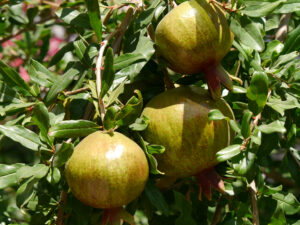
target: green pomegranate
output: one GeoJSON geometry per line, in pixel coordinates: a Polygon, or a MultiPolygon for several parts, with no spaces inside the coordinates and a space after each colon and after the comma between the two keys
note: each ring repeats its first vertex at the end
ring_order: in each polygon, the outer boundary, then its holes
{"type": "Polygon", "coordinates": [[[65,174],[70,188],[75,197],[85,204],[97,208],[103,208],[103,209],[120,207],[129,203],[140,195],[144,188],[148,178],[149,170],[147,160],[143,151],[136,143],[122,134],[116,132],[110,134],[99,131],[89,135],[80,142],[75,148],[74,152],[66,165],[65,174]]]}
{"type": "Polygon", "coordinates": [[[220,82],[224,84],[227,88],[232,89],[231,81],[223,68],[220,67],[219,63],[228,52],[232,44],[233,39],[233,35],[228,26],[223,9],[219,6],[208,0],[191,0],[181,4],[172,10],[161,20],[156,29],[155,34],[155,40],[157,48],[159,54],[167,60],[171,69],[179,73],[186,74],[193,74],[201,72],[205,73],[206,79],[212,95],[212,97],[220,97],[220,82]]]}
{"type": "Polygon", "coordinates": [[[220,150],[229,145],[233,137],[233,133],[231,133],[229,123],[225,120],[221,120],[209,121],[208,114],[212,109],[219,109],[226,117],[234,118],[233,112],[228,104],[222,98],[215,101],[211,100],[208,91],[199,87],[185,86],[166,91],[153,98],[146,106],[142,114],[146,116],[150,119],[149,127],[144,131],[143,135],[146,141],[155,144],[159,144],[165,146],[166,150],[162,155],[156,155],[158,162],[158,169],[165,173],[166,177],[173,178],[181,178],[199,174],[202,171],[213,167],[218,163],[216,159],[216,153],[220,150]]]}

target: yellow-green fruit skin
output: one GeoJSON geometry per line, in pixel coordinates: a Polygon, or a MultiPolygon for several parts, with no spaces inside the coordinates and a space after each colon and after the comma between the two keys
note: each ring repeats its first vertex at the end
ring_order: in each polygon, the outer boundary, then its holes
{"type": "Polygon", "coordinates": [[[156,29],[155,34],[155,40],[158,52],[161,55],[169,62],[170,66],[174,71],[185,74],[191,74],[198,73],[206,69],[207,67],[217,65],[228,52],[232,44],[233,39],[233,35],[228,26],[223,9],[218,6],[208,2],[208,0],[191,0],[181,4],[172,10],[161,20],[156,29]]]}
{"type": "Polygon", "coordinates": [[[140,147],[133,141],[124,135],[117,132],[110,134],[98,131],[84,138],[75,148],[73,154],[66,164],[65,173],[67,181],[71,190],[75,197],[85,204],[97,208],[113,208],[122,206],[127,204],[139,196],[144,189],[148,178],[149,172],[148,163],[144,153],[140,147]]]}
{"type": "Polygon", "coordinates": [[[230,126],[226,120],[219,120],[209,121],[208,114],[212,109],[218,109],[226,116],[230,118],[234,118],[233,112],[228,104],[222,98],[215,101],[211,100],[208,91],[198,87],[192,87],[186,86],[169,90],[153,98],[146,106],[142,114],[146,116],[150,119],[149,125],[143,134],[146,141],[152,144],[156,144],[163,145],[166,149],[164,153],[155,155],[158,161],[158,169],[163,172],[168,177],[182,178],[191,176],[214,166],[218,163],[216,159],[216,153],[230,144],[233,134],[230,130],[230,126]]]}

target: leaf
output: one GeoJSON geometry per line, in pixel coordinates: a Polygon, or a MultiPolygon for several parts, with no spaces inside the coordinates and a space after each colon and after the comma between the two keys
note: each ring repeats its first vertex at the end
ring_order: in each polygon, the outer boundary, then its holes
{"type": "Polygon", "coordinates": [[[134,63],[140,60],[145,60],[145,56],[143,54],[139,53],[127,53],[122,55],[121,55],[114,60],[114,69],[117,70],[122,69],[129,66],[134,63]]]}
{"type": "Polygon", "coordinates": [[[71,156],[73,152],[74,148],[74,146],[72,143],[68,143],[64,142],[60,144],[56,144],[55,149],[53,161],[53,166],[56,167],[60,167],[64,165],[68,160],[71,156]]]}
{"type": "Polygon", "coordinates": [[[216,154],[218,162],[222,162],[230,159],[235,156],[239,154],[241,150],[241,145],[235,144],[237,145],[232,145],[225,148],[217,152],[216,154]]]}
{"type": "Polygon", "coordinates": [[[42,146],[44,149],[48,149],[47,148],[40,140],[38,135],[30,130],[23,127],[19,125],[12,126],[0,125],[0,132],[4,135],[17,142],[29,149],[36,151],[38,151],[42,146]]]}
{"type": "Polygon", "coordinates": [[[104,65],[104,69],[102,77],[101,90],[100,97],[103,98],[103,97],[107,92],[111,86],[115,77],[115,72],[113,66],[114,56],[112,48],[108,48],[108,49],[105,56],[104,65]]]}
{"type": "Polygon", "coordinates": [[[249,137],[251,133],[250,126],[250,121],[252,116],[252,112],[248,110],[245,110],[243,115],[241,127],[241,133],[245,139],[249,137]]]}
{"type": "Polygon", "coordinates": [[[272,60],[272,58],[275,54],[275,56],[279,56],[279,55],[283,50],[285,45],[283,45],[280,41],[276,40],[272,40],[267,44],[267,48],[266,49],[261,55],[261,59],[264,60],[272,60]]]}
{"type": "Polygon", "coordinates": [[[179,192],[175,191],[173,191],[175,200],[176,207],[180,212],[181,213],[179,217],[176,219],[175,224],[176,225],[182,225],[184,224],[195,225],[197,224],[192,217],[192,207],[191,203],[188,202],[183,194],[179,192]]]}
{"type": "Polygon", "coordinates": [[[85,1],[87,6],[89,19],[91,27],[92,27],[95,32],[96,36],[98,40],[98,42],[101,42],[102,40],[102,24],[101,20],[99,4],[98,5],[98,0],[87,0],[85,1]]]}
{"type": "Polygon", "coordinates": [[[129,127],[132,130],[137,131],[141,131],[145,130],[148,127],[150,120],[145,116],[143,114],[141,118],[137,118],[134,123],[130,124],[129,127]]]}
{"type": "Polygon", "coordinates": [[[47,140],[48,130],[50,126],[50,120],[48,110],[43,102],[39,102],[39,103],[35,105],[34,110],[33,108],[32,120],[39,128],[41,133],[44,138],[44,140],[47,140]]]}
{"type": "Polygon", "coordinates": [[[265,105],[267,101],[268,91],[268,79],[267,75],[263,72],[255,72],[252,77],[250,85],[247,90],[247,96],[249,100],[249,107],[252,112],[256,115],[261,112],[265,105]]]}
{"type": "Polygon", "coordinates": [[[300,2],[299,4],[298,0],[286,0],[284,4],[283,4],[274,11],[274,13],[289,13],[296,12],[300,10],[300,2]]]}
{"type": "Polygon", "coordinates": [[[21,163],[15,163],[17,164],[10,165],[0,164],[0,190],[10,186],[16,185],[18,180],[17,181],[16,171],[21,167],[25,165],[21,163]]]}
{"type": "Polygon", "coordinates": [[[129,66],[122,69],[116,73],[116,77],[117,79],[123,77],[129,77],[131,81],[132,80],[139,74],[142,69],[150,59],[154,53],[155,51],[154,47],[154,43],[149,38],[141,36],[139,39],[138,46],[137,44],[136,50],[131,54],[138,53],[143,54],[144,60],[139,60],[135,63],[130,65],[129,66]]]}
{"type": "Polygon", "coordinates": [[[87,28],[85,29],[90,29],[90,22],[89,17],[88,15],[84,13],[80,13],[80,12],[74,9],[68,8],[63,8],[56,11],[56,15],[66,23],[76,27],[87,28]]]}
{"type": "Polygon", "coordinates": [[[280,116],[284,116],[285,109],[286,110],[296,108],[300,108],[300,104],[298,103],[297,99],[289,96],[287,100],[283,101],[282,100],[271,96],[268,101],[267,104],[269,106],[279,113],[282,115],[280,116]]]}
{"type": "Polygon", "coordinates": [[[4,82],[0,81],[0,104],[7,103],[20,103],[21,101],[16,91],[15,91],[5,84],[4,82]]]}
{"type": "Polygon", "coordinates": [[[300,168],[300,161],[297,160],[300,160],[293,156],[293,151],[294,151],[299,154],[297,150],[292,148],[286,152],[284,159],[285,165],[288,169],[293,179],[294,179],[298,186],[300,186],[300,172],[299,174],[300,168]]]}
{"type": "Polygon", "coordinates": [[[135,135],[139,144],[142,148],[145,153],[149,163],[150,173],[155,174],[165,174],[158,170],[158,164],[156,159],[153,155],[148,152],[147,145],[148,143],[145,142],[141,135],[137,132],[135,132],[135,135]]]}
{"type": "Polygon", "coordinates": [[[51,136],[59,138],[81,137],[82,137],[86,136],[100,129],[99,125],[87,120],[66,120],[68,121],[63,121],[52,126],[49,131],[49,136],[51,136]]]}
{"type": "Polygon", "coordinates": [[[155,206],[157,210],[161,211],[166,216],[170,214],[170,212],[169,207],[162,194],[155,185],[153,181],[150,178],[145,188],[145,193],[148,198],[153,206],[155,206]]]}
{"type": "MultiPolygon", "coordinates": [[[[299,51],[300,35],[300,28],[298,25],[295,29],[288,33],[288,34],[285,41],[284,46],[282,53],[285,54],[295,51],[299,51]]],[[[300,3],[299,6],[300,8],[300,3]]]]}
{"type": "Polygon", "coordinates": [[[37,164],[33,166],[24,166],[17,170],[16,175],[19,182],[27,178],[33,177],[36,179],[40,179],[46,176],[49,170],[49,167],[43,164],[37,164]]]}
{"type": "Polygon", "coordinates": [[[71,42],[65,45],[61,48],[59,50],[52,58],[51,61],[50,61],[48,66],[50,67],[57,64],[64,56],[65,54],[66,53],[73,50],[74,48],[73,42],[71,42]]]}
{"type": "Polygon", "coordinates": [[[41,86],[46,87],[51,87],[56,80],[56,77],[46,68],[43,65],[36,61],[32,59],[30,64],[29,71],[30,77],[32,81],[41,86]]]}
{"type": "Polygon", "coordinates": [[[161,154],[165,152],[165,147],[161,145],[150,144],[146,146],[149,154],[161,154]]]}
{"type": "Polygon", "coordinates": [[[286,132],[286,128],[284,126],[284,122],[282,122],[278,120],[275,121],[269,124],[266,124],[258,126],[258,129],[263,133],[269,134],[272,133],[277,132],[281,133],[285,133],[286,132]]]}
{"type": "Polygon", "coordinates": [[[116,124],[119,126],[125,126],[130,124],[136,120],[136,119],[141,113],[143,106],[143,100],[140,91],[136,91],[137,97],[134,96],[129,99],[125,106],[121,108],[121,110],[117,113],[115,118],[116,120],[116,124]]]}
{"type": "Polygon", "coordinates": [[[7,84],[9,87],[16,91],[26,95],[33,95],[31,94],[30,93],[30,88],[17,72],[6,64],[1,60],[0,61],[0,80],[7,84]]]}
{"type": "Polygon", "coordinates": [[[278,203],[283,210],[284,210],[285,214],[290,215],[292,215],[300,211],[300,205],[296,198],[295,197],[292,193],[287,193],[289,194],[285,195],[281,193],[276,193],[272,195],[272,197],[273,199],[278,201],[278,203]]]}
{"type": "Polygon", "coordinates": [[[280,67],[278,66],[281,66],[289,62],[290,62],[295,59],[299,56],[299,53],[295,51],[284,55],[282,55],[276,60],[278,61],[275,61],[271,68],[274,69],[274,68],[276,69],[280,67]]]}
{"type": "Polygon", "coordinates": [[[76,75],[78,75],[81,71],[80,64],[78,63],[77,62],[74,66],[57,79],[57,81],[53,84],[45,98],[45,104],[48,105],[52,103],[60,92],[62,91],[70,85],[76,75]]]}
{"type": "Polygon", "coordinates": [[[118,111],[119,111],[119,107],[115,106],[113,106],[109,107],[106,111],[106,113],[104,117],[103,125],[106,130],[108,130],[112,129],[116,127],[116,122],[115,117],[118,111]]]}
{"type": "Polygon", "coordinates": [[[227,119],[225,120],[230,120],[230,118],[224,116],[220,110],[216,109],[212,109],[208,114],[209,121],[220,120],[227,119]]]}
{"type": "Polygon", "coordinates": [[[266,16],[271,13],[280,5],[284,2],[286,2],[286,0],[278,0],[273,2],[267,1],[259,1],[248,0],[244,1],[246,7],[245,8],[241,10],[241,12],[251,17],[261,17],[266,16]]]}
{"type": "Polygon", "coordinates": [[[231,20],[230,27],[236,38],[243,44],[251,48],[260,52],[264,50],[264,42],[259,26],[255,23],[245,16],[243,16],[238,20],[231,18],[231,20]]]}
{"type": "Polygon", "coordinates": [[[9,115],[13,115],[19,112],[23,111],[27,108],[32,106],[36,103],[26,103],[20,102],[22,103],[13,103],[2,105],[0,105],[0,115],[3,116],[9,115]]]}
{"type": "Polygon", "coordinates": [[[17,206],[21,208],[29,202],[31,198],[33,198],[35,193],[34,190],[34,185],[37,181],[36,179],[32,178],[25,182],[19,187],[17,191],[17,195],[16,200],[17,206]]]}

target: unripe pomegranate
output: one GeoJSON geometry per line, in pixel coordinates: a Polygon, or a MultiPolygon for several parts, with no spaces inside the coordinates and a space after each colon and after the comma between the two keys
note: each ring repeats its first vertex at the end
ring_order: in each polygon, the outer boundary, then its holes
{"type": "Polygon", "coordinates": [[[219,6],[208,0],[191,0],[181,4],[172,10],[161,20],[156,29],[155,34],[155,40],[157,47],[158,53],[168,61],[170,68],[179,73],[186,74],[193,74],[201,72],[205,73],[206,79],[213,98],[220,97],[220,81],[229,89],[232,89],[231,81],[223,68],[220,67],[220,62],[230,49],[233,39],[233,35],[228,26],[223,9],[219,6]]]}
{"type": "Polygon", "coordinates": [[[210,98],[208,91],[198,87],[192,87],[186,86],[169,90],[153,98],[146,106],[142,114],[148,117],[150,121],[148,128],[144,131],[143,135],[146,141],[155,144],[163,145],[167,150],[162,154],[156,155],[158,162],[158,169],[166,174],[165,176],[171,178],[181,178],[199,174],[200,172],[213,167],[218,163],[216,159],[216,153],[230,144],[233,137],[229,124],[226,120],[221,120],[209,121],[208,114],[212,109],[218,109],[226,116],[230,118],[234,118],[233,112],[228,104],[222,98],[214,101],[210,98]]]}
{"type": "Polygon", "coordinates": [[[70,188],[75,197],[85,204],[97,208],[113,208],[120,207],[127,204],[139,196],[144,189],[146,183],[148,178],[149,170],[147,160],[143,151],[136,143],[122,134],[115,132],[111,134],[98,131],[89,135],[85,138],[75,147],[74,152],[66,165],[65,174],[70,188]]]}

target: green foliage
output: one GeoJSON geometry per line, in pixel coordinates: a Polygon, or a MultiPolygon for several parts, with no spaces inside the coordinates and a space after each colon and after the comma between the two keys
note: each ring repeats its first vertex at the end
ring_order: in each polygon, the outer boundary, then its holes
{"type": "MultiPolygon", "coordinates": [[[[229,145],[217,153],[217,171],[224,180],[225,193],[213,192],[211,201],[204,197],[198,199],[198,185],[194,177],[175,181],[161,173],[156,158],[166,150],[163,146],[147,142],[140,134],[148,127],[149,119],[140,115],[144,105],[153,97],[165,89],[164,79],[165,65],[158,61],[153,32],[159,22],[172,8],[173,3],[181,4],[184,0],[169,1],[145,0],[141,6],[139,1],[122,1],[72,0],[59,3],[55,1],[11,1],[1,0],[0,5],[0,224],[66,224],[99,224],[104,210],[89,207],[80,202],[69,192],[64,173],[65,164],[73,153],[74,148],[82,138],[100,129],[121,132],[139,144],[147,156],[150,169],[150,178],[144,191],[139,198],[125,207],[133,215],[137,225],[174,225],[239,224],[253,224],[251,185],[255,182],[259,219],[261,225],[300,225],[300,177],[299,173],[300,165],[300,82],[300,2],[295,0],[239,0],[211,2],[225,8],[229,25],[234,35],[233,48],[222,61],[222,65],[233,78],[234,89],[231,93],[224,89],[222,96],[232,107],[236,119],[227,118],[218,110],[212,109],[209,113],[209,121],[226,120],[235,137],[229,145]],[[101,94],[97,90],[96,65],[101,49],[103,54],[101,94]],[[104,106],[106,112],[102,122],[100,107],[104,106]],[[158,189],[159,184],[168,188],[164,190],[158,189]],[[103,49],[103,40],[107,41],[107,48],[103,49]],[[280,19],[284,14],[288,19],[280,19]],[[287,27],[287,32],[279,33],[287,27]],[[53,47],[56,40],[59,46],[53,47]],[[99,102],[99,94],[103,102],[99,102]]],[[[174,85],[195,85],[207,88],[202,73],[184,77],[167,69],[174,85]]]]}

